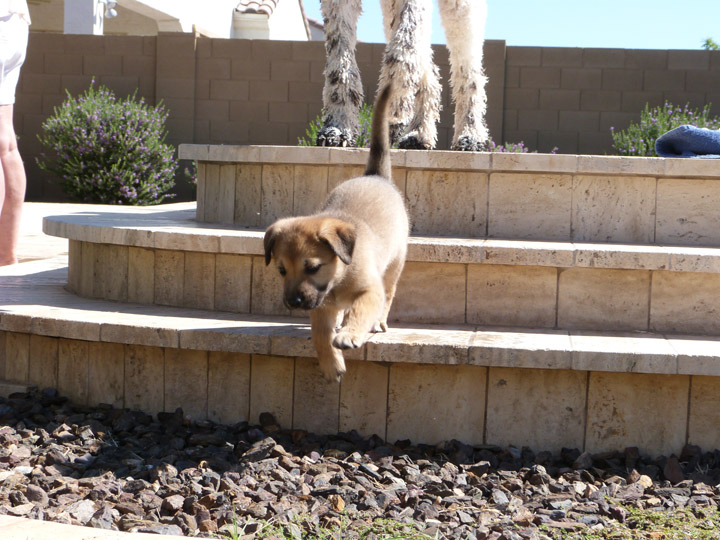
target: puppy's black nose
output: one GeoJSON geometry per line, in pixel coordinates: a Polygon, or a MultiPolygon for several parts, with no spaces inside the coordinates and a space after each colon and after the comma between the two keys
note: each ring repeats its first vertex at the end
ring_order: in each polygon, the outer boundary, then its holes
{"type": "Polygon", "coordinates": [[[303,302],[303,301],[302,297],[298,296],[294,296],[287,299],[287,303],[290,308],[297,308],[301,306],[303,302]]]}

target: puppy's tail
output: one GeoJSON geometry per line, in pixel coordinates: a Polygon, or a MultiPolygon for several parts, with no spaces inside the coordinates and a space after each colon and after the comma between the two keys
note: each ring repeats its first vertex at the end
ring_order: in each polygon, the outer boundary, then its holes
{"type": "Polygon", "coordinates": [[[390,143],[389,130],[388,111],[391,92],[391,85],[387,84],[379,93],[375,101],[371,135],[370,153],[365,172],[365,175],[377,175],[390,180],[391,176],[390,143]]]}

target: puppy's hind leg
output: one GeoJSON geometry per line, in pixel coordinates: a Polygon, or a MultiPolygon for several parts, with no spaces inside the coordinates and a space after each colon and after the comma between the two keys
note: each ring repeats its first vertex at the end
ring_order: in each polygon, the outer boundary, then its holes
{"type": "Polygon", "coordinates": [[[389,266],[383,278],[385,293],[385,304],[382,316],[373,327],[372,332],[386,332],[388,328],[387,321],[394,297],[396,291],[397,283],[402,272],[404,265],[405,258],[403,254],[403,257],[396,260],[389,266]]]}
{"type": "Polygon", "coordinates": [[[332,343],[335,348],[342,349],[359,348],[365,343],[368,335],[383,312],[385,300],[381,284],[362,292],[355,300],[346,315],[345,325],[335,336],[332,343]]]}
{"type": "Polygon", "coordinates": [[[342,352],[333,346],[333,337],[340,312],[339,310],[326,307],[319,307],[309,312],[311,321],[312,332],[312,336],[318,359],[320,369],[325,379],[331,382],[340,382],[346,370],[342,352]]]}

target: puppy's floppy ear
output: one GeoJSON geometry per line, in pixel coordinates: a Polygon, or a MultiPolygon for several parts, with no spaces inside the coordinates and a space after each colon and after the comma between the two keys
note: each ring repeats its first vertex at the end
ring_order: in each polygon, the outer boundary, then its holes
{"type": "Polygon", "coordinates": [[[264,245],[265,259],[266,267],[270,263],[272,256],[272,251],[277,237],[280,229],[276,223],[268,227],[265,233],[264,238],[264,245]]]}
{"type": "Polygon", "coordinates": [[[351,262],[356,239],[355,228],[353,224],[337,219],[326,219],[322,225],[318,236],[319,240],[327,244],[341,261],[347,265],[351,262]]]}

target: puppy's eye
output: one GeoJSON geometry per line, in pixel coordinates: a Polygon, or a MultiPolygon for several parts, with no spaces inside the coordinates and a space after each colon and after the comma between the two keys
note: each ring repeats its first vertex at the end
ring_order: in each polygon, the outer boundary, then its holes
{"type": "Polygon", "coordinates": [[[305,268],[305,273],[309,275],[311,275],[316,274],[319,270],[321,266],[322,265],[317,265],[313,266],[309,266],[305,268]]]}
{"type": "Polygon", "coordinates": [[[286,271],[284,267],[279,267],[278,270],[281,276],[285,276],[286,275],[286,271]]]}

